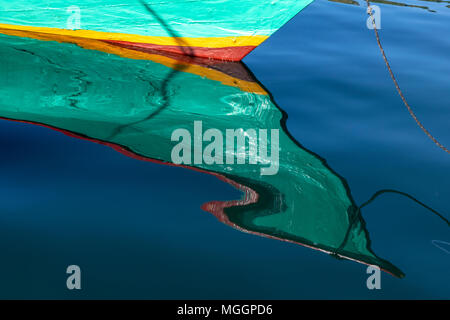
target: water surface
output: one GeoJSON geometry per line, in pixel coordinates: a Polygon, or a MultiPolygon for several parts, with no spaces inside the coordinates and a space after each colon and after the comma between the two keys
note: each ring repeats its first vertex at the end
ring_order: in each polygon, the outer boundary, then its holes
{"type": "MultiPolygon", "coordinates": [[[[450,298],[449,255],[432,244],[432,240],[450,241],[448,227],[431,213],[407,198],[391,194],[383,195],[363,209],[362,213],[373,251],[402,270],[407,276],[399,280],[385,273],[382,277],[382,291],[367,291],[365,265],[334,259],[326,254],[296,245],[239,232],[201,210],[201,205],[212,200],[233,200],[242,198],[240,192],[212,175],[133,159],[94,143],[71,138],[51,130],[33,125],[2,121],[0,135],[3,153],[2,214],[2,297],[73,298],[450,298]],[[65,287],[65,266],[78,263],[83,269],[83,291],[70,293],[65,287]]],[[[402,105],[383,63],[372,31],[366,28],[365,6],[316,1],[245,59],[245,63],[288,116],[286,127],[293,141],[297,141],[317,159],[324,159],[333,176],[341,178],[350,190],[350,203],[361,204],[379,190],[389,188],[408,193],[448,216],[449,180],[449,156],[433,144],[420,130],[402,105]]],[[[407,97],[422,122],[446,145],[450,140],[448,129],[450,72],[448,30],[449,9],[441,3],[420,2],[436,12],[420,8],[379,4],[382,10],[382,40],[394,70],[407,97]]],[[[54,99],[69,92],[86,90],[83,75],[74,75],[71,82],[56,82],[54,99]]],[[[108,79],[109,90],[133,91],[119,79],[108,79]]],[[[139,62],[130,59],[130,74],[139,62]]],[[[64,73],[71,68],[57,65],[64,73]]],[[[164,105],[165,97],[153,103],[164,105]]],[[[160,145],[150,149],[159,154],[160,145]]],[[[119,117],[123,111],[117,102],[119,117]]],[[[74,97],[74,101],[90,102],[74,97]]],[[[162,92],[157,86],[152,92],[162,92]]]]}

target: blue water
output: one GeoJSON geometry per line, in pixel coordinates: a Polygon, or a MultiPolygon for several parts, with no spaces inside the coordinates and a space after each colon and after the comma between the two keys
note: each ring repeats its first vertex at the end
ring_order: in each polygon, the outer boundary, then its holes
{"type": "MultiPolygon", "coordinates": [[[[239,198],[239,193],[230,186],[212,176],[184,169],[138,161],[124,156],[107,147],[69,137],[45,128],[24,124],[0,121],[1,170],[0,187],[0,250],[2,257],[0,268],[0,298],[232,298],[343,299],[352,298],[387,299],[450,298],[450,255],[432,244],[432,240],[450,241],[449,227],[431,213],[407,198],[391,194],[382,195],[364,209],[363,213],[375,252],[407,273],[403,280],[382,273],[381,290],[368,290],[366,286],[366,267],[357,263],[332,259],[328,255],[296,245],[242,233],[218,222],[215,217],[201,210],[200,205],[211,200],[239,198]],[[82,290],[67,291],[65,269],[72,263],[82,268],[82,290]]],[[[287,125],[290,132],[305,147],[326,159],[330,167],[347,180],[355,201],[360,205],[379,190],[389,188],[408,193],[448,217],[450,213],[450,156],[440,149],[420,130],[403,105],[385,67],[372,30],[366,29],[366,7],[318,0],[313,3],[243,61],[273,95],[275,100],[288,115],[287,125]]],[[[420,1],[407,1],[411,4],[431,7],[436,13],[420,8],[378,4],[381,8],[382,27],[380,34],[384,48],[405,95],[421,121],[444,145],[450,145],[450,38],[450,10],[445,4],[420,1]]]]}

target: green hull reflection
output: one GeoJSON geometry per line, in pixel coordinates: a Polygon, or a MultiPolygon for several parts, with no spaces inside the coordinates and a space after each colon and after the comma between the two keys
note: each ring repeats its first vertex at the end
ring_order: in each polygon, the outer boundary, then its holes
{"type": "MultiPolygon", "coordinates": [[[[192,132],[194,121],[202,121],[203,131],[214,128],[224,132],[228,129],[279,129],[279,169],[276,175],[260,175],[260,170],[267,165],[253,164],[194,164],[186,166],[216,175],[244,192],[241,200],[221,202],[215,201],[205,204],[203,208],[217,216],[219,220],[239,230],[303,245],[340,257],[378,266],[396,276],[402,277],[403,273],[390,263],[377,257],[370,249],[370,243],[364,222],[351,196],[345,181],[329,168],[323,159],[303,148],[290,136],[285,127],[285,115],[276,105],[270,96],[240,63],[210,63],[206,61],[176,61],[174,57],[159,56],[154,53],[136,53],[121,51],[114,55],[108,54],[116,49],[108,45],[107,53],[96,50],[87,50],[70,43],[60,43],[0,34],[2,74],[0,82],[0,117],[11,120],[24,121],[48,126],[66,133],[112,146],[117,150],[140,159],[172,164],[171,152],[178,142],[171,141],[172,131],[182,128],[192,132]],[[132,54],[134,59],[124,58],[132,54]]],[[[266,147],[270,152],[271,144],[266,147]]]]}

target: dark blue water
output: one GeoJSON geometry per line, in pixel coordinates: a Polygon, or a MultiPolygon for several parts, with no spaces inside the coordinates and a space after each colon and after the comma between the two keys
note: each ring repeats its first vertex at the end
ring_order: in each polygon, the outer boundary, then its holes
{"type": "MultiPolygon", "coordinates": [[[[353,262],[336,260],[323,253],[291,244],[242,233],[218,222],[215,217],[201,210],[200,206],[207,201],[239,198],[239,192],[212,176],[180,168],[168,167],[128,158],[107,147],[71,138],[48,129],[31,125],[0,121],[1,170],[0,241],[0,298],[358,298],[378,299],[383,298],[450,298],[450,255],[432,244],[433,240],[450,242],[449,227],[431,213],[407,198],[391,194],[382,195],[362,211],[375,251],[407,273],[403,280],[382,273],[381,290],[368,290],[366,286],[366,267],[353,262]],[[66,267],[72,263],[82,268],[82,291],[66,290],[66,267]]],[[[346,179],[356,202],[361,204],[382,188],[396,189],[410,194],[448,217],[450,213],[450,156],[435,145],[418,127],[402,104],[383,62],[372,30],[366,28],[366,7],[317,0],[244,60],[289,116],[287,126],[294,137],[306,147],[327,160],[329,166],[346,179]]],[[[381,39],[394,71],[407,98],[424,125],[445,145],[450,145],[450,38],[450,10],[445,4],[410,0],[408,4],[426,6],[437,12],[416,8],[380,4],[382,24],[381,39]]]]}

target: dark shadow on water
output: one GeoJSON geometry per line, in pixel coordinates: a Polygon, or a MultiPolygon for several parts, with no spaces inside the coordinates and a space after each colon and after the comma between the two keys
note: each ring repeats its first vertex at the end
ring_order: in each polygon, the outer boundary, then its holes
{"type": "MultiPolygon", "coordinates": [[[[186,67],[184,65],[180,64],[177,68],[170,71],[166,78],[162,81],[161,86],[161,92],[164,98],[164,101],[159,108],[150,114],[145,118],[139,121],[132,123],[119,127],[113,132],[109,138],[113,138],[124,130],[128,127],[142,123],[152,119],[157,116],[165,109],[170,105],[170,99],[167,88],[170,82],[176,75],[179,71],[183,71],[186,67]]],[[[167,24],[164,19],[153,10],[149,4],[142,0],[138,0],[151,16],[155,18],[158,22],[167,32],[179,45],[184,54],[188,56],[193,56],[193,51],[191,47],[167,24]]]]}
{"type": "Polygon", "coordinates": [[[168,33],[171,37],[173,37],[178,44],[185,55],[193,56],[193,49],[184,41],[182,37],[178,34],[166,23],[164,19],[153,10],[150,5],[143,0],[139,0],[140,2],[146,9],[159,23],[168,33]]]}

